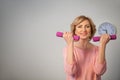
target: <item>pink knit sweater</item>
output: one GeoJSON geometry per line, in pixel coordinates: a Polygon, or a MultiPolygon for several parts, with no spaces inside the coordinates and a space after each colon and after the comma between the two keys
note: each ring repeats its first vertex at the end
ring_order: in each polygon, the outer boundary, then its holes
{"type": "Polygon", "coordinates": [[[66,80],[101,80],[101,75],[104,74],[105,70],[106,72],[106,61],[103,63],[102,64],[98,63],[97,59],[98,53],[99,50],[97,46],[94,46],[94,47],[88,50],[84,50],[77,47],[74,47],[74,52],[75,60],[73,64],[68,64],[66,61],[66,57],[67,53],[66,50],[67,52],[67,47],[64,48],[64,53],[63,51],[64,55],[64,67],[66,74],[66,80]]]}

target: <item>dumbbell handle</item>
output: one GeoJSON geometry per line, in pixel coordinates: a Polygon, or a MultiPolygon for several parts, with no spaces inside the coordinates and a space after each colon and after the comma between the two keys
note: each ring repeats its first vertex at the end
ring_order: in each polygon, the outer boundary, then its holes
{"type": "MultiPolygon", "coordinates": [[[[57,32],[56,35],[58,37],[63,37],[63,32],[57,32]]],[[[81,38],[79,36],[75,36],[74,34],[73,39],[77,41],[81,38]]]]}
{"type": "MultiPolygon", "coordinates": [[[[95,36],[97,37],[93,37],[93,41],[96,42],[100,40],[100,36],[95,36]]],[[[111,39],[109,40],[115,40],[117,38],[116,35],[110,35],[111,39]]]]}

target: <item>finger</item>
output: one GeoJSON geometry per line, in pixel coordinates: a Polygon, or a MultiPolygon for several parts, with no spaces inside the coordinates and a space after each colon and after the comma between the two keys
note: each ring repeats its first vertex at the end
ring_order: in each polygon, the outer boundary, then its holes
{"type": "Polygon", "coordinates": [[[109,34],[106,34],[107,39],[110,40],[110,38],[111,38],[109,34]]]}
{"type": "Polygon", "coordinates": [[[112,38],[110,37],[112,36],[108,35],[109,36],[109,40],[112,38]]]}
{"type": "Polygon", "coordinates": [[[63,37],[66,37],[67,36],[67,32],[64,32],[63,35],[63,37]]]}

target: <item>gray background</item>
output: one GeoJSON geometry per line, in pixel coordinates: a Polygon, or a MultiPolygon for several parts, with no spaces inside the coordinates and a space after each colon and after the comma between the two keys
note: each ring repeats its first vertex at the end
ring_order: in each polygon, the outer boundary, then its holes
{"type": "MultiPolygon", "coordinates": [[[[65,75],[63,67],[63,56],[62,52],[63,48],[66,44],[64,40],[61,38],[56,37],[55,35],[57,31],[69,31],[70,29],[70,25],[75,17],[79,16],[80,15],[85,15],[91,17],[95,23],[97,27],[103,22],[106,21],[110,22],[116,26],[117,30],[117,40],[113,40],[108,43],[106,50],[106,57],[108,65],[107,72],[103,75],[102,79],[105,80],[119,80],[120,78],[119,74],[120,70],[120,49],[119,51],[120,45],[120,8],[120,0],[67,0],[0,0],[0,80],[65,80],[65,75]]],[[[94,44],[98,45],[99,43],[100,42],[96,42],[90,41],[94,44]]],[[[97,32],[95,35],[99,35],[97,32]]]]}

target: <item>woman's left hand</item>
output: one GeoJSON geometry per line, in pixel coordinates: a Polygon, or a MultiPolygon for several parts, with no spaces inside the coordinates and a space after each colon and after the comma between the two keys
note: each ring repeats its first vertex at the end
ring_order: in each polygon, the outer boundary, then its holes
{"type": "Polygon", "coordinates": [[[110,38],[110,35],[108,34],[102,34],[100,39],[100,43],[101,45],[105,45],[109,42],[110,38]]]}

